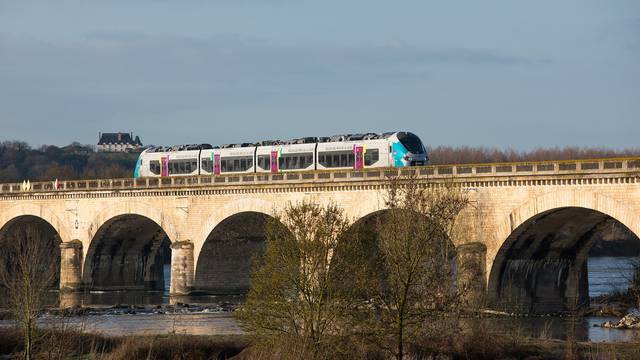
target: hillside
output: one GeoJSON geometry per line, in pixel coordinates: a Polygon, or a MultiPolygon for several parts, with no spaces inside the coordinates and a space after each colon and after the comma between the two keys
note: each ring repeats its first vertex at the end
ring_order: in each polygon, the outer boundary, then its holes
{"type": "Polygon", "coordinates": [[[32,181],[57,179],[62,180],[73,179],[118,178],[132,177],[138,153],[96,153],[91,146],[74,143],[65,147],[45,146],[35,149],[30,147],[27,143],[18,141],[5,141],[0,144],[0,182],[16,182],[28,179],[32,181]]]}
{"type": "MultiPolygon", "coordinates": [[[[63,147],[50,146],[46,145],[36,149],[21,141],[5,141],[0,143],[0,182],[17,182],[28,179],[32,181],[57,179],[61,180],[72,179],[121,178],[132,177],[138,153],[95,153],[92,146],[76,143],[63,147]]],[[[457,146],[439,146],[427,148],[431,164],[474,163],[554,160],[640,156],[640,148],[633,149],[615,150],[600,148],[542,148],[531,151],[506,150],[494,148],[457,146]]]]}
{"type": "Polygon", "coordinates": [[[466,164],[477,163],[510,162],[542,161],[551,160],[568,160],[623,157],[640,156],[640,148],[635,148],[618,150],[603,148],[558,147],[546,148],[540,148],[529,151],[522,151],[511,149],[501,149],[489,147],[447,146],[427,147],[431,164],[466,164]]]}

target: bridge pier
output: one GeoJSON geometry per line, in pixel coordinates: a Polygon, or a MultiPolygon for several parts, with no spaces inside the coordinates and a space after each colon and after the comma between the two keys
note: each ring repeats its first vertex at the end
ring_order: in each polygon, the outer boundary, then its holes
{"type": "Polygon", "coordinates": [[[173,243],[171,246],[171,269],[170,290],[170,294],[175,295],[187,295],[192,291],[194,279],[194,247],[193,243],[187,240],[173,243]]]}
{"type": "Polygon", "coordinates": [[[81,290],[82,284],[82,265],[83,261],[82,244],[79,240],[71,240],[73,241],[60,243],[61,256],[60,269],[60,290],[64,292],[81,290]]]}
{"type": "Polygon", "coordinates": [[[74,308],[82,306],[83,293],[75,291],[76,292],[67,291],[63,291],[65,292],[60,292],[59,297],[59,305],[60,309],[65,309],[74,308]]]}
{"type": "Polygon", "coordinates": [[[486,254],[487,250],[485,245],[480,243],[470,243],[459,245],[456,249],[457,254],[456,257],[458,271],[457,278],[458,287],[464,291],[463,297],[469,306],[480,306],[484,305],[486,286],[485,274],[486,262],[486,254]]]}

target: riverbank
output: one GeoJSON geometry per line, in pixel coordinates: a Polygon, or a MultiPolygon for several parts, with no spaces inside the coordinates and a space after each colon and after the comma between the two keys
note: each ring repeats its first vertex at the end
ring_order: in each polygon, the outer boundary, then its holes
{"type": "MultiPolygon", "coordinates": [[[[61,316],[57,311],[48,312],[41,316],[38,323],[41,328],[58,329],[62,327],[105,336],[118,336],[126,334],[132,336],[159,336],[172,334],[214,336],[218,335],[244,335],[242,328],[230,311],[218,311],[214,309],[194,307],[181,307],[166,312],[161,309],[120,306],[107,308],[86,310],[76,309],[61,316]]],[[[622,317],[609,317],[594,316],[574,318],[565,316],[521,316],[489,311],[485,313],[468,313],[460,318],[462,328],[482,327],[502,334],[517,333],[526,338],[534,338],[566,340],[569,332],[576,341],[589,342],[635,342],[640,335],[640,329],[605,328],[598,326],[606,322],[618,322],[622,317]]],[[[11,319],[0,320],[0,328],[11,328],[15,324],[11,319]]]]}
{"type": "MultiPolygon", "coordinates": [[[[179,359],[184,360],[217,359],[251,360],[258,359],[286,359],[286,349],[258,349],[251,347],[248,337],[241,335],[184,335],[176,334],[149,336],[110,336],[82,333],[75,331],[44,331],[39,335],[40,342],[36,349],[40,357],[51,359],[77,359],[140,360],[153,359],[166,360],[179,359]]],[[[628,360],[640,358],[640,348],[637,343],[600,343],[537,339],[520,337],[515,334],[508,336],[477,330],[462,337],[457,337],[442,339],[428,339],[410,347],[410,359],[432,359],[435,354],[440,359],[460,360],[543,359],[547,360],[564,359],[604,359],[628,360]]],[[[13,328],[0,329],[0,359],[10,359],[20,355],[22,345],[19,333],[13,328]]],[[[353,348],[353,358],[382,359],[375,349],[360,348],[353,348]]]]}
{"type": "MultiPolygon", "coordinates": [[[[188,360],[211,359],[230,359],[239,354],[248,346],[248,339],[242,335],[185,335],[177,334],[146,336],[108,336],[69,330],[71,331],[41,331],[38,336],[39,342],[35,349],[39,358],[56,359],[97,359],[114,360],[177,359],[188,360]]],[[[0,359],[12,359],[18,356],[22,350],[22,341],[19,332],[14,328],[0,328],[0,359]]]]}

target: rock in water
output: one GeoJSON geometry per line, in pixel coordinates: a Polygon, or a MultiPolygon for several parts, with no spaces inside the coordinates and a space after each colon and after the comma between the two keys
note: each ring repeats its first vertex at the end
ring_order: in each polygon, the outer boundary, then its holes
{"type": "Polygon", "coordinates": [[[640,310],[636,309],[630,309],[626,315],[616,323],[608,321],[600,325],[601,327],[606,328],[629,329],[640,329],[640,310]]]}

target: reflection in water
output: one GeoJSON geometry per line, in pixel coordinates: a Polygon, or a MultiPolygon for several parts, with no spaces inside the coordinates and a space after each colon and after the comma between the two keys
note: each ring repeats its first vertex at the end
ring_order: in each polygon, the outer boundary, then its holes
{"type": "MultiPolygon", "coordinates": [[[[164,291],[151,291],[137,290],[115,291],[91,291],[80,293],[64,293],[60,294],[60,303],[61,307],[65,308],[82,306],[85,307],[97,308],[119,306],[143,306],[148,307],[166,305],[174,305],[180,303],[186,304],[207,305],[216,306],[230,304],[240,304],[243,300],[243,296],[237,295],[202,295],[180,296],[170,296],[170,264],[165,264],[163,269],[164,271],[164,291]]],[[[56,291],[52,296],[50,303],[54,305],[58,295],[56,291]]]]}
{"type": "Polygon", "coordinates": [[[504,317],[499,318],[481,319],[484,323],[490,327],[502,332],[513,334],[519,333],[526,337],[532,337],[550,339],[560,339],[565,340],[571,336],[578,341],[609,342],[628,342],[640,340],[640,334],[637,330],[621,329],[609,329],[594,326],[609,320],[618,320],[617,318],[609,317],[591,317],[581,318],[574,320],[568,318],[552,317],[520,317],[516,318],[504,317]]]}
{"type": "Polygon", "coordinates": [[[638,262],[639,258],[635,257],[592,257],[588,259],[588,271],[589,293],[590,297],[594,297],[605,294],[617,291],[626,291],[633,276],[633,271],[634,263],[638,262]]]}
{"type": "Polygon", "coordinates": [[[242,334],[242,330],[237,323],[232,317],[230,313],[216,313],[212,314],[202,313],[197,314],[156,314],[110,315],[89,316],[83,319],[87,331],[114,336],[125,334],[130,335],[155,335],[175,333],[180,334],[205,335],[225,335],[242,334]]]}
{"type": "MultiPolygon", "coordinates": [[[[128,314],[121,315],[111,314],[90,315],[69,317],[64,319],[66,325],[71,326],[83,331],[110,336],[137,335],[189,334],[194,335],[235,335],[243,333],[239,325],[232,317],[230,313],[202,313],[177,314],[163,313],[150,313],[128,314]]],[[[49,324],[60,327],[60,319],[54,319],[50,316],[46,316],[39,321],[44,328],[49,324]]],[[[0,328],[14,325],[10,320],[0,320],[0,328]]]]}

